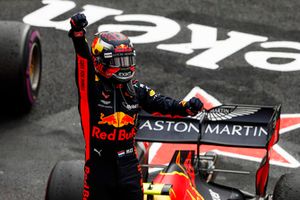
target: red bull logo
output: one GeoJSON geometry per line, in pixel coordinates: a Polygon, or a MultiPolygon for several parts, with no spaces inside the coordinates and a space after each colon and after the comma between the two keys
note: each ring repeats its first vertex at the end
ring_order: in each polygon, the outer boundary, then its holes
{"type": "Polygon", "coordinates": [[[127,45],[122,44],[118,46],[115,48],[115,53],[128,52],[132,52],[133,50],[133,48],[127,46],[127,45]]]}
{"type": "Polygon", "coordinates": [[[106,116],[105,117],[103,113],[101,113],[100,120],[102,120],[97,123],[100,124],[107,124],[116,128],[118,128],[129,125],[129,124],[134,125],[135,125],[136,113],[132,118],[131,116],[126,114],[123,112],[114,112],[116,113],[106,116]]]}
{"type": "Polygon", "coordinates": [[[136,133],[135,128],[132,128],[131,131],[127,132],[125,129],[121,129],[117,131],[117,129],[114,129],[113,132],[109,133],[107,133],[103,131],[101,131],[99,127],[94,126],[92,132],[92,137],[96,138],[100,140],[105,140],[114,141],[118,140],[119,141],[129,140],[133,138],[134,137],[136,133]]]}

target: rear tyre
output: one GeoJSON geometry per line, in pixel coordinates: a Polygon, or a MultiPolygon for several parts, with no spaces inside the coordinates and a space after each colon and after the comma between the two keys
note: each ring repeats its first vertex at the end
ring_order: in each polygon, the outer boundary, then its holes
{"type": "Polygon", "coordinates": [[[8,21],[0,21],[0,89],[2,94],[0,100],[1,110],[7,113],[22,114],[29,112],[32,106],[36,101],[40,85],[42,66],[42,58],[40,37],[38,31],[33,29],[29,26],[20,22],[8,21]]]}
{"type": "Polygon", "coordinates": [[[84,174],[83,170],[84,168],[84,162],[80,160],[74,161],[61,161],[56,164],[53,169],[49,177],[46,191],[46,195],[45,200],[82,200],[83,184],[84,178],[83,180],[84,174]]]}
{"type": "Polygon", "coordinates": [[[298,173],[291,173],[289,174],[285,174],[280,177],[275,186],[273,196],[273,200],[294,200],[299,199],[300,195],[300,174],[298,173]]]}

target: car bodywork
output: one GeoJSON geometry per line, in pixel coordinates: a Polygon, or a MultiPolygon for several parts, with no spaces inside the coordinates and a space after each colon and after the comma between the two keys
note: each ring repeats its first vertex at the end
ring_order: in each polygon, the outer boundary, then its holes
{"type": "Polygon", "coordinates": [[[142,142],[161,142],[176,143],[193,144],[197,145],[197,150],[176,151],[173,156],[169,164],[148,184],[144,184],[145,195],[145,199],[164,199],[175,200],[203,199],[207,200],[236,199],[267,199],[271,197],[266,192],[270,166],[269,162],[270,156],[270,151],[273,145],[277,143],[279,139],[280,117],[281,106],[275,106],[271,107],[267,106],[229,105],[223,105],[204,111],[194,118],[174,118],[159,116],[141,115],[139,130],[135,140],[142,142]],[[208,144],[239,147],[265,149],[265,155],[256,173],[256,179],[255,183],[256,193],[252,194],[247,193],[235,188],[214,183],[212,179],[208,177],[214,173],[213,166],[215,157],[210,155],[200,155],[200,149],[202,144],[208,144]],[[209,165],[204,165],[204,163],[212,163],[209,165]]]}

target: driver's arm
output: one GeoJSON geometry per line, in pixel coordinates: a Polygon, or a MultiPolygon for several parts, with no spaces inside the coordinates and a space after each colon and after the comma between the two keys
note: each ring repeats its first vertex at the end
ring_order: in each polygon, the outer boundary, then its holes
{"type": "Polygon", "coordinates": [[[202,108],[203,106],[202,102],[199,99],[195,98],[190,99],[192,100],[186,101],[179,101],[162,95],[156,92],[152,89],[136,81],[134,85],[135,88],[137,92],[137,96],[139,100],[141,108],[149,113],[157,113],[157,112],[163,115],[180,116],[186,116],[190,115],[193,116],[197,114],[202,108]]]}
{"type": "Polygon", "coordinates": [[[94,69],[90,51],[85,35],[85,31],[86,32],[84,28],[86,27],[88,23],[84,14],[79,13],[72,16],[70,20],[71,28],[69,32],[69,37],[72,38],[73,44],[75,49],[76,57],[76,82],[78,86],[78,79],[82,79],[80,77],[84,78],[83,76],[79,76],[81,72],[83,74],[84,67],[86,69],[85,70],[88,75],[88,80],[92,80],[93,78],[93,73],[94,69]]]}
{"type": "Polygon", "coordinates": [[[94,84],[94,68],[88,44],[86,40],[84,26],[85,28],[87,24],[87,20],[83,14],[77,14],[72,16],[70,21],[72,29],[69,32],[69,37],[71,37],[74,45],[76,56],[76,71],[75,69],[76,74],[75,78],[78,91],[79,99],[79,110],[81,117],[81,124],[83,129],[84,137],[88,137],[89,133],[90,121],[90,113],[94,111],[90,107],[91,103],[95,99],[93,91],[94,84]]]}

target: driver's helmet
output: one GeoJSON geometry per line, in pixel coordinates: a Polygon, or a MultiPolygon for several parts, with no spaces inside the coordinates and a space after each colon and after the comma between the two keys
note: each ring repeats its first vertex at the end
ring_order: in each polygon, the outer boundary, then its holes
{"type": "Polygon", "coordinates": [[[100,74],[106,78],[111,78],[118,82],[127,82],[132,79],[135,73],[135,64],[136,66],[135,56],[136,56],[134,47],[127,36],[121,33],[117,32],[101,32],[96,34],[91,47],[91,51],[96,73],[100,74]]]}

